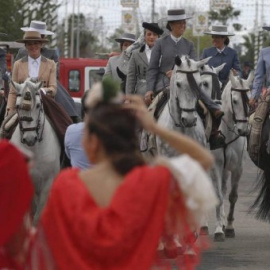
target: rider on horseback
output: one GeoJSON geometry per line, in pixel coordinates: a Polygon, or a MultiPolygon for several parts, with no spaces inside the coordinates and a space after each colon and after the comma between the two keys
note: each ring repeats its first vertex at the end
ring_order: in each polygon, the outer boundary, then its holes
{"type": "MultiPolygon", "coordinates": [[[[183,55],[187,55],[192,59],[196,59],[196,55],[193,43],[189,41],[182,36],[186,28],[186,19],[192,18],[185,14],[185,9],[173,9],[168,11],[168,21],[167,28],[170,32],[170,34],[158,40],[157,41],[152,51],[147,77],[147,87],[148,91],[145,96],[145,102],[150,105],[153,96],[158,94],[162,90],[166,89],[168,87],[174,65],[175,57],[177,54],[180,58],[183,55]]],[[[218,131],[218,126],[220,125],[221,119],[224,113],[220,111],[220,107],[209,98],[200,89],[200,98],[206,106],[207,106],[213,117],[213,129],[209,140],[211,148],[214,149],[224,146],[224,138],[218,131]]]]}

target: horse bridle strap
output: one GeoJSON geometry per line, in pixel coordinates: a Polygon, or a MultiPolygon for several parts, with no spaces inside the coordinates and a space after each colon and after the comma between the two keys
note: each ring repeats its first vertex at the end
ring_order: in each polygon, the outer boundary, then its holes
{"type": "Polygon", "coordinates": [[[235,123],[240,122],[245,123],[249,121],[247,119],[248,115],[248,100],[247,92],[251,90],[249,89],[240,89],[231,87],[231,104],[233,112],[233,118],[235,123]],[[236,119],[233,105],[232,96],[232,91],[239,92],[241,93],[241,97],[243,105],[245,115],[246,119],[236,119]]]}
{"type": "Polygon", "coordinates": [[[218,76],[217,74],[213,72],[205,71],[206,72],[202,72],[201,75],[211,75],[212,77],[212,89],[211,96],[212,100],[221,100],[221,89],[218,76]]]}
{"type": "MultiPolygon", "coordinates": [[[[22,122],[32,122],[33,120],[33,118],[28,116],[20,116],[20,112],[18,108],[17,109],[17,113],[19,117],[19,126],[21,134],[21,142],[24,143],[22,139],[22,134],[25,132],[31,131],[35,131],[37,133],[38,141],[38,142],[42,141],[45,122],[45,116],[43,113],[43,122],[41,125],[41,118],[40,120],[41,114],[41,113],[43,110],[42,98],[40,101],[41,102],[39,110],[37,119],[36,126],[32,127],[26,127],[28,128],[23,127],[22,122]],[[40,130],[41,128],[41,132],[40,130]]],[[[38,93],[35,95],[39,95],[38,93]]]]}

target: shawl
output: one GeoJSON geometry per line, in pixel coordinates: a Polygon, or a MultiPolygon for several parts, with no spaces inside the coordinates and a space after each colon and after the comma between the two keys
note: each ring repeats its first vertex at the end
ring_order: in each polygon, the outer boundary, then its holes
{"type": "Polygon", "coordinates": [[[92,198],[84,183],[78,178],[78,169],[69,169],[62,172],[55,181],[46,207],[43,214],[41,222],[48,244],[58,269],[70,270],[76,269],[85,270],[93,269],[97,270],[101,269],[112,270],[120,269],[125,270],[150,269],[154,259],[159,240],[163,230],[169,192],[169,187],[171,176],[169,170],[161,166],[153,167],[143,166],[132,170],[126,177],[115,193],[109,206],[104,208],[99,207],[92,198]]]}

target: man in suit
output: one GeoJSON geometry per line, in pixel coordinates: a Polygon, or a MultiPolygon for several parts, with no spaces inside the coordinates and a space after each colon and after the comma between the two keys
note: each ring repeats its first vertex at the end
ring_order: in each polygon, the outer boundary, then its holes
{"type": "MultiPolygon", "coordinates": [[[[259,56],[259,58],[257,64],[257,68],[256,68],[254,80],[249,103],[253,108],[260,95],[264,86],[266,80],[266,87],[269,88],[270,86],[270,46],[265,48],[261,49],[259,56]]],[[[265,30],[270,31],[270,26],[266,26],[262,28],[265,30]]]]}
{"type": "Polygon", "coordinates": [[[104,76],[111,76],[112,78],[121,82],[122,80],[118,75],[117,71],[117,67],[125,74],[127,74],[128,66],[128,61],[125,56],[124,58],[123,56],[124,52],[130,45],[134,43],[136,38],[134,34],[128,33],[124,33],[122,37],[118,38],[115,39],[116,42],[120,43],[120,46],[121,54],[114,56],[110,57],[106,67],[104,76]]]}
{"type": "MultiPolygon", "coordinates": [[[[57,79],[57,92],[55,98],[56,101],[62,105],[65,110],[69,115],[72,118],[73,122],[77,122],[81,119],[80,118],[76,109],[76,106],[74,101],[72,98],[60,82],[57,79]]],[[[47,30],[46,24],[45,22],[33,20],[30,24],[30,27],[22,27],[21,30],[25,31],[23,32],[30,31],[36,31],[40,33],[42,38],[45,38],[45,36],[49,36],[54,35],[54,33],[50,31],[47,30]]],[[[42,46],[41,50],[41,54],[45,57],[54,61],[57,65],[57,77],[59,77],[59,66],[58,68],[59,57],[56,50],[42,46]]],[[[28,51],[24,48],[21,48],[15,58],[15,62],[16,61],[22,58],[27,55],[28,55],[28,51]]]]}
{"type": "Polygon", "coordinates": [[[129,63],[128,69],[126,89],[126,93],[131,94],[135,93],[140,95],[144,97],[146,92],[146,78],[148,67],[149,61],[150,63],[152,49],[155,43],[159,36],[163,34],[163,30],[159,27],[157,23],[151,23],[143,22],[142,26],[144,29],[144,34],[145,44],[139,49],[133,51],[129,63]]]}

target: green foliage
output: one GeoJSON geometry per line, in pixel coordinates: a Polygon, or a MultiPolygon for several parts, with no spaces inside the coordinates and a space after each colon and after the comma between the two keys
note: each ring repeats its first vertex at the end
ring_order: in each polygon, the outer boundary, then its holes
{"type": "Polygon", "coordinates": [[[116,97],[120,90],[120,83],[112,78],[106,75],[102,82],[103,90],[103,101],[106,102],[110,101],[112,98],[116,97]]]}
{"type": "MultiPolygon", "coordinates": [[[[202,53],[203,49],[207,48],[212,46],[212,39],[210,35],[206,35],[199,37],[200,39],[200,51],[199,49],[200,55],[198,55],[198,58],[200,58],[200,56],[202,53]]],[[[194,43],[195,47],[197,47],[197,41],[198,37],[197,36],[193,36],[192,31],[192,29],[186,29],[184,36],[186,38],[194,43]]],[[[198,51],[196,48],[196,52],[198,51]]]]}
{"type": "MultiPolygon", "coordinates": [[[[247,35],[245,35],[243,36],[244,42],[241,44],[244,49],[246,52],[244,55],[240,56],[240,62],[242,63],[246,61],[253,63],[254,61],[255,43],[255,34],[252,32],[247,35]]],[[[270,37],[269,32],[265,31],[261,31],[263,32],[259,33],[263,35],[263,47],[266,47],[270,45],[270,37]]]]}
{"type": "Polygon", "coordinates": [[[21,29],[23,22],[23,16],[21,11],[22,9],[21,0],[0,0],[0,32],[3,32],[9,35],[5,37],[1,35],[1,40],[11,41],[15,41],[17,39],[22,38],[23,33],[21,29]]]}
{"type": "Polygon", "coordinates": [[[216,21],[220,22],[225,25],[226,25],[228,20],[231,19],[237,19],[241,12],[240,10],[236,10],[231,6],[229,6],[225,8],[218,11],[212,10],[209,11],[209,19],[212,21],[216,21]]]}

